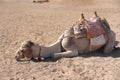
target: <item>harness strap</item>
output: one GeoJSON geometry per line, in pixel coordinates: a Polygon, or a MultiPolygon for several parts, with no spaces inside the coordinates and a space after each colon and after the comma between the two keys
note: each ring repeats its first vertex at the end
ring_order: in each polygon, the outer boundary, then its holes
{"type": "MultiPolygon", "coordinates": [[[[74,34],[70,36],[64,36],[62,39],[70,37],[72,38],[76,36],[78,36],[74,34]]],[[[79,37],[79,39],[82,38],[86,38],[84,37],[79,37]]]]}
{"type": "Polygon", "coordinates": [[[41,58],[41,54],[40,56],[41,52],[41,47],[40,45],[39,52],[38,58],[41,58]]]}

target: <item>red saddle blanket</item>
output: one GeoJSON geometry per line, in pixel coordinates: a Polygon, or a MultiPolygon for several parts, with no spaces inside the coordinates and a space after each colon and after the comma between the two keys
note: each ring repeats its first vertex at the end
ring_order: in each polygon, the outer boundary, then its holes
{"type": "Polygon", "coordinates": [[[90,38],[94,38],[101,35],[106,33],[104,29],[103,28],[101,21],[99,18],[100,17],[94,17],[89,20],[85,20],[87,19],[83,20],[85,27],[87,30],[87,37],[90,38]]]}

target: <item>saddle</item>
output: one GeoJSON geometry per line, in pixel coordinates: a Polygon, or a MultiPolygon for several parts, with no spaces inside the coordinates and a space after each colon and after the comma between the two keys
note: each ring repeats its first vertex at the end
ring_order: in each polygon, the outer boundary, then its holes
{"type": "Polygon", "coordinates": [[[84,18],[83,14],[81,14],[81,19],[79,19],[79,21],[83,26],[84,24],[85,29],[86,27],[87,33],[87,38],[91,39],[89,38],[95,38],[101,35],[106,34],[105,28],[103,27],[105,27],[102,22],[100,18],[99,16],[98,18],[96,11],[95,13],[95,17],[93,17],[89,19],[88,20],[84,18]]]}

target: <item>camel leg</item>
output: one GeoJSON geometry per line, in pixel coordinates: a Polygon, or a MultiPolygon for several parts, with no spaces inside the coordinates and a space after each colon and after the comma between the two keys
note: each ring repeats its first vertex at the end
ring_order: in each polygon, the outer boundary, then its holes
{"type": "Polygon", "coordinates": [[[112,31],[111,30],[108,34],[108,41],[104,48],[104,53],[109,53],[114,49],[115,45],[116,36],[114,32],[112,31]]]}
{"type": "Polygon", "coordinates": [[[57,58],[66,57],[73,57],[78,56],[78,50],[77,49],[73,50],[64,52],[56,53],[53,54],[53,58],[57,58]]]}
{"type": "Polygon", "coordinates": [[[54,54],[52,53],[58,53],[62,51],[61,42],[64,35],[63,33],[57,40],[58,41],[56,41],[50,45],[46,47],[42,47],[42,53],[41,51],[42,55],[41,53],[42,57],[47,58],[45,57],[50,57],[54,54]]]}

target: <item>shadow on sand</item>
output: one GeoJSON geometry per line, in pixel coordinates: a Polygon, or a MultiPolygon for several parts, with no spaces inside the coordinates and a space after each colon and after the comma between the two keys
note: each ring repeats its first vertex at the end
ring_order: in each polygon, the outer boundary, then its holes
{"type": "MultiPolygon", "coordinates": [[[[116,58],[120,57],[120,47],[116,48],[112,51],[112,52],[108,54],[103,54],[105,53],[101,52],[101,49],[94,52],[87,53],[81,54],[80,53],[79,57],[89,58],[87,57],[111,57],[116,58]]],[[[55,62],[60,59],[47,58],[43,60],[42,61],[43,62],[55,62]]],[[[31,59],[31,61],[36,62],[42,62],[40,61],[36,60],[37,59],[31,59]]]]}
{"type": "Polygon", "coordinates": [[[86,58],[91,57],[111,57],[115,58],[120,57],[120,47],[115,48],[111,53],[106,54],[101,51],[101,49],[97,51],[83,54],[81,54],[78,56],[86,58]]]}

